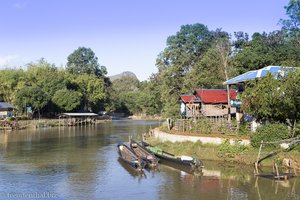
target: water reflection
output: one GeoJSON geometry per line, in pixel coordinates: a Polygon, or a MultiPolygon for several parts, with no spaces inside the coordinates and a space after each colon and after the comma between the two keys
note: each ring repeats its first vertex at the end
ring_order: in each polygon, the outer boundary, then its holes
{"type": "Polygon", "coordinates": [[[0,199],[8,199],[4,196],[8,192],[22,193],[39,192],[49,192],[57,194],[57,199],[141,199],[244,199],[300,199],[300,179],[296,178],[285,181],[277,181],[253,176],[253,168],[246,166],[224,165],[214,162],[205,161],[205,167],[201,176],[195,176],[184,171],[160,164],[157,171],[145,170],[143,176],[135,174],[124,163],[120,163],[115,145],[120,141],[128,141],[129,134],[136,138],[141,138],[141,134],[148,131],[149,127],[155,127],[159,123],[154,121],[114,121],[110,123],[87,127],[78,127],[26,130],[19,132],[0,133],[0,199]]]}
{"type": "Polygon", "coordinates": [[[137,171],[135,170],[122,160],[119,158],[118,157],[118,162],[123,168],[126,171],[134,178],[136,178],[140,180],[144,178],[148,178],[147,177],[144,171],[137,171]]]}

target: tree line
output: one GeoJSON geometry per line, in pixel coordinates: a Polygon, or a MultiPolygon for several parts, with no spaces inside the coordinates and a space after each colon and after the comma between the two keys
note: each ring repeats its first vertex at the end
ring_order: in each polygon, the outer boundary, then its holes
{"type": "MultiPolygon", "coordinates": [[[[35,63],[27,64],[27,70],[17,69],[5,69],[0,72],[0,101],[6,101],[17,105],[19,113],[25,111],[26,107],[31,106],[37,114],[50,115],[54,113],[66,111],[91,111],[96,112],[103,110],[110,112],[123,112],[130,114],[161,115],[167,117],[179,116],[178,100],[179,94],[190,93],[196,88],[224,88],[223,82],[230,78],[250,70],[254,70],[270,65],[300,67],[300,0],[291,0],[285,8],[288,19],[279,19],[281,29],[270,32],[255,33],[250,36],[243,31],[236,32],[232,35],[221,29],[211,30],[205,25],[200,23],[183,25],[177,33],[168,37],[166,41],[166,46],[157,57],[156,64],[158,72],[151,75],[147,81],[140,81],[132,77],[125,77],[112,81],[107,76],[107,71],[105,67],[100,65],[95,54],[90,48],[80,47],[68,56],[66,67],[58,67],[42,59],[35,63]]],[[[274,93],[279,83],[269,80],[262,82],[265,86],[258,86],[253,83],[249,83],[249,91],[245,97],[245,103],[244,110],[265,119],[281,120],[292,115],[295,119],[299,118],[299,78],[299,74],[295,73],[291,81],[280,80],[285,82],[286,86],[282,87],[275,98],[269,94],[267,86],[272,86],[274,93]],[[289,96],[295,100],[287,100],[275,116],[271,109],[275,106],[274,99],[285,99],[289,96]],[[256,103],[269,98],[268,111],[261,111],[256,103]],[[286,107],[294,109],[292,114],[283,113],[286,107]],[[288,91],[291,87],[296,88],[292,91],[288,91]],[[284,93],[288,95],[280,96],[284,93]],[[259,92],[254,93],[255,89],[259,92]],[[256,89],[261,87],[265,89],[256,89]]]]}

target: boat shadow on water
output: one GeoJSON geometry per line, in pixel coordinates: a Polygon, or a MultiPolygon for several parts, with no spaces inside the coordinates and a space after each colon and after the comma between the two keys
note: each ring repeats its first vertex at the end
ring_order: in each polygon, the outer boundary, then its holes
{"type": "Polygon", "coordinates": [[[140,180],[142,179],[146,179],[147,177],[145,173],[143,172],[145,171],[139,171],[135,170],[131,167],[123,160],[120,158],[118,158],[118,161],[121,166],[129,173],[132,177],[137,178],[140,180]]]}
{"type": "Polygon", "coordinates": [[[194,169],[193,167],[186,165],[178,164],[167,160],[161,159],[160,158],[160,163],[169,167],[173,168],[177,170],[182,171],[189,174],[197,176],[202,176],[203,174],[203,172],[202,168],[196,168],[194,169]]]}

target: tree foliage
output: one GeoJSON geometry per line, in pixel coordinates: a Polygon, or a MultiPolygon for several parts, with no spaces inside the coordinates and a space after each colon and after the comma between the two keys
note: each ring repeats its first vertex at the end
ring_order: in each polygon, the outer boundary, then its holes
{"type": "Polygon", "coordinates": [[[82,95],[81,93],[73,90],[69,90],[65,88],[55,92],[54,96],[52,98],[53,103],[54,103],[61,109],[65,111],[72,111],[77,108],[80,104],[82,95]]]}
{"type": "MultiPolygon", "coordinates": [[[[287,126],[284,124],[276,123],[272,123],[274,124],[267,123],[266,125],[259,127],[255,133],[251,135],[251,145],[254,147],[258,148],[260,145],[261,141],[268,142],[278,141],[281,140],[286,139],[290,136],[291,132],[289,131],[287,126]]],[[[264,146],[273,147],[278,146],[278,143],[277,145],[273,144],[268,144],[264,146]]]]}
{"type": "Polygon", "coordinates": [[[83,73],[90,74],[88,75],[93,74],[99,77],[104,76],[107,74],[106,68],[104,66],[100,66],[98,62],[98,58],[96,57],[94,52],[89,48],[83,47],[79,47],[79,48],[69,55],[67,59],[68,60],[67,65],[67,71],[72,74],[85,74],[83,73]]]}
{"type": "MultiPolygon", "coordinates": [[[[18,105],[19,111],[23,110],[25,98],[28,98],[28,102],[37,110],[41,110],[46,113],[63,111],[90,111],[97,112],[104,109],[111,112],[124,112],[130,114],[146,114],[150,115],[161,114],[166,117],[179,117],[179,109],[178,102],[180,94],[191,93],[197,88],[224,88],[223,82],[232,77],[250,70],[254,70],[271,65],[281,66],[300,67],[299,16],[300,0],[290,0],[285,8],[288,18],[280,21],[282,29],[273,31],[269,33],[255,33],[251,36],[241,31],[235,32],[233,37],[221,29],[211,30],[205,25],[200,23],[183,25],[180,30],[167,38],[165,47],[157,57],[156,64],[158,72],[154,74],[146,81],[141,82],[133,78],[121,78],[111,83],[106,75],[106,68],[100,65],[95,54],[90,48],[80,47],[68,55],[66,68],[60,68],[41,59],[37,62],[29,63],[26,70],[18,69],[5,69],[0,72],[0,100],[9,102],[18,105]],[[39,98],[30,92],[40,94],[39,98]]],[[[270,75],[261,80],[249,83],[243,99],[243,109],[254,116],[263,121],[277,121],[284,122],[287,118],[291,123],[299,118],[299,73],[290,73],[287,79],[275,79],[270,75]]]]}
{"type": "Polygon", "coordinates": [[[34,111],[38,111],[39,117],[40,115],[40,110],[46,106],[50,99],[50,98],[41,88],[34,86],[25,86],[27,87],[23,87],[21,90],[20,89],[16,95],[16,103],[20,109],[21,108],[28,107],[28,106],[32,107],[34,111]]]}
{"type": "Polygon", "coordinates": [[[299,119],[300,107],[299,105],[300,89],[297,84],[300,84],[300,70],[293,72],[289,72],[287,77],[275,79],[273,74],[269,73],[264,77],[260,80],[257,80],[249,83],[245,92],[243,93],[242,98],[243,103],[241,108],[246,112],[250,114],[260,121],[279,122],[286,123],[287,118],[291,121],[290,126],[295,120],[299,119]]]}
{"type": "Polygon", "coordinates": [[[290,0],[287,6],[285,6],[287,17],[288,15],[289,19],[282,19],[280,20],[280,24],[281,24],[283,29],[291,39],[291,41],[298,45],[299,47],[300,43],[300,0],[290,0]]]}

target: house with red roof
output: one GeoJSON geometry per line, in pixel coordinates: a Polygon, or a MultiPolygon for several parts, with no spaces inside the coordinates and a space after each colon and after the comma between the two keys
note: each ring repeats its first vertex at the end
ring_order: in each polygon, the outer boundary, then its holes
{"type": "Polygon", "coordinates": [[[201,114],[200,111],[201,103],[199,98],[194,95],[190,94],[183,94],[185,95],[180,95],[181,106],[180,109],[181,115],[187,118],[198,117],[200,117],[201,114]]]}
{"type": "MultiPolygon", "coordinates": [[[[180,108],[182,116],[187,118],[198,117],[223,117],[228,115],[228,104],[227,89],[195,89],[194,94],[186,95],[180,95],[181,103],[181,108],[180,108]]],[[[236,90],[232,89],[230,91],[230,100],[236,100],[236,90]]],[[[231,108],[230,111],[232,115],[236,112],[236,108],[231,108]]]]}
{"type": "MultiPolygon", "coordinates": [[[[212,117],[212,116],[223,117],[228,114],[228,101],[227,90],[225,89],[196,89],[194,93],[194,95],[198,97],[201,101],[201,112],[203,116],[212,117]]],[[[236,90],[232,89],[229,92],[230,96],[230,100],[235,100],[236,98],[236,90]]],[[[235,114],[236,110],[235,108],[231,108],[231,114],[235,114]]]]}

